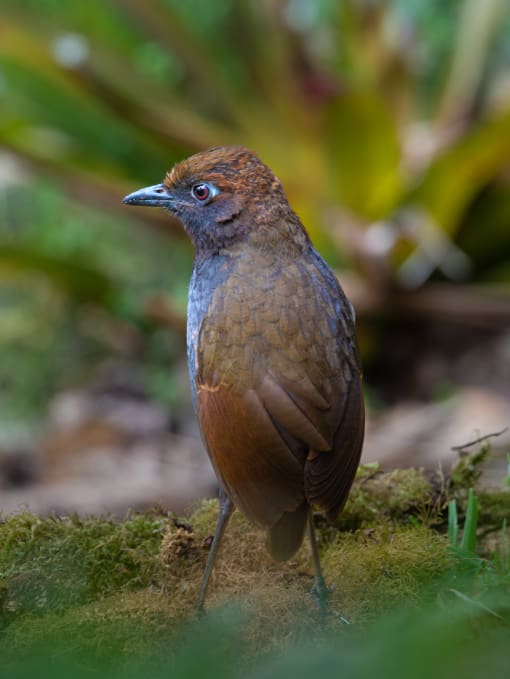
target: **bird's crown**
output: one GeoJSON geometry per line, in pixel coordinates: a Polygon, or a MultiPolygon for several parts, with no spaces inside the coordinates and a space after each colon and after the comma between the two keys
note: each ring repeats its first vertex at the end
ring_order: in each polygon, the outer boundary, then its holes
{"type": "Polygon", "coordinates": [[[258,157],[255,153],[241,145],[215,147],[200,152],[176,164],[166,175],[164,184],[167,189],[193,184],[200,181],[206,181],[216,186],[221,190],[233,190],[264,194],[268,192],[281,191],[281,182],[273,173],[258,157]]]}

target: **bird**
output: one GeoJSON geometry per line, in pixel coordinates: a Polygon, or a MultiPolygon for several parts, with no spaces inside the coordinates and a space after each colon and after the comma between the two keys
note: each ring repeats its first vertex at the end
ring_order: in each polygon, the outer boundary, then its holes
{"type": "Polygon", "coordinates": [[[129,205],[162,207],[181,221],[194,247],[194,260],[189,289],[187,319],[187,353],[193,403],[203,440],[219,483],[220,513],[197,599],[197,609],[203,613],[207,589],[222,538],[235,507],[250,520],[266,530],[268,551],[275,561],[288,561],[298,551],[308,529],[315,577],[312,590],[322,611],[326,611],[329,592],[322,573],[314,527],[314,510],[320,511],[333,523],[344,506],[359,464],[364,434],[364,406],[359,352],[355,330],[355,313],[331,268],[315,249],[302,222],[290,206],[280,180],[254,152],[240,145],[210,147],[175,164],[161,183],[135,191],[122,200],[129,205]]]}

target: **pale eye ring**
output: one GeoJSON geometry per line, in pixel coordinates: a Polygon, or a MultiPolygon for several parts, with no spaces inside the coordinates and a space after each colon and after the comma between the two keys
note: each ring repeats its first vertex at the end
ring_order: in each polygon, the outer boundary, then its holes
{"type": "Polygon", "coordinates": [[[208,184],[204,183],[198,183],[193,186],[191,190],[192,195],[197,201],[201,202],[205,202],[211,198],[214,194],[208,184]]]}

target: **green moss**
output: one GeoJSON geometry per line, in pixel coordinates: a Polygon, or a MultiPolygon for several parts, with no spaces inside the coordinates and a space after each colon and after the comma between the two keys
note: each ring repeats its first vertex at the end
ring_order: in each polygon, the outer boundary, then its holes
{"type": "Polygon", "coordinates": [[[69,608],[62,612],[53,611],[43,615],[28,614],[20,617],[4,630],[0,643],[3,662],[13,661],[34,648],[47,648],[54,644],[65,652],[73,652],[77,647],[83,660],[92,655],[97,662],[121,656],[126,660],[161,650],[164,640],[176,631],[176,621],[166,596],[149,588],[137,592],[119,593],[94,602],[69,608]]]}
{"type": "Polygon", "coordinates": [[[427,588],[445,577],[453,563],[453,557],[449,551],[446,537],[424,526],[398,526],[382,523],[378,528],[339,535],[337,539],[326,551],[323,558],[323,567],[327,582],[334,587],[334,595],[342,610],[348,611],[353,620],[362,621],[373,619],[383,612],[405,602],[422,602],[427,588]]]}
{"type": "Polygon", "coordinates": [[[347,503],[338,521],[338,526],[342,529],[355,529],[362,526],[373,525],[385,519],[408,523],[408,517],[413,514],[422,516],[432,500],[434,492],[431,482],[425,475],[422,470],[412,468],[406,469],[397,469],[384,473],[380,472],[378,464],[368,464],[360,466],[347,503]]]}
{"type": "Polygon", "coordinates": [[[26,512],[8,516],[0,525],[0,589],[2,593],[4,616],[11,617],[14,613],[58,610],[97,599],[115,592],[135,590],[150,585],[159,570],[156,558],[167,523],[166,517],[153,515],[132,515],[120,523],[108,518],[93,518],[83,519],[76,517],[42,518],[26,512]]]}
{"type": "Polygon", "coordinates": [[[452,494],[467,494],[469,488],[475,487],[479,480],[482,473],[482,465],[490,455],[491,451],[490,443],[485,442],[479,449],[469,455],[463,449],[459,453],[459,459],[449,473],[449,483],[452,494]]]}
{"type": "MultiPolygon", "coordinates": [[[[79,637],[81,654],[108,658],[117,653],[128,658],[164,650],[170,636],[195,617],[194,605],[218,514],[218,501],[203,501],[189,519],[180,520],[157,513],[130,515],[120,523],[104,517],[43,518],[24,512],[7,517],[0,523],[0,653],[4,659],[17,656],[35,644],[51,645],[52,638],[71,649],[79,637]]],[[[445,489],[456,488],[461,499],[465,490],[458,482],[436,485],[419,470],[397,470],[382,474],[376,464],[361,467],[348,503],[338,525],[354,529],[345,533],[317,519],[325,579],[332,589],[331,609],[362,625],[403,602],[420,605],[441,588],[438,582],[452,576],[455,556],[430,516],[440,512],[449,496],[445,489]]],[[[318,629],[318,611],[309,594],[314,579],[308,543],[290,560],[282,565],[272,561],[266,551],[264,534],[236,511],[227,530],[207,595],[207,609],[216,610],[239,599],[249,611],[249,623],[243,631],[243,652],[248,658],[258,651],[278,648],[318,629]]],[[[480,524],[498,527],[510,508],[509,493],[493,495],[480,494],[480,524]]],[[[472,481],[474,471],[470,468],[465,480],[472,481]]],[[[338,624],[334,615],[328,623],[335,628],[338,624]]]]}
{"type": "MultiPolygon", "coordinates": [[[[11,561],[8,578],[4,579],[4,609],[11,612],[0,641],[0,653],[7,658],[16,656],[35,645],[47,645],[57,638],[61,647],[72,648],[79,637],[81,653],[107,659],[118,652],[128,658],[160,651],[173,633],[195,617],[194,604],[218,511],[218,503],[209,501],[202,504],[188,522],[175,521],[159,516],[131,517],[116,525],[107,520],[90,518],[79,522],[46,520],[28,515],[7,521],[2,527],[3,533],[21,535],[21,551],[17,554],[10,539],[11,561]],[[64,585],[59,607],[48,598],[38,606],[28,606],[11,583],[16,582],[15,572],[40,577],[46,567],[64,585]],[[86,567],[55,570],[54,559],[66,552],[61,545],[74,545],[77,539],[81,550],[74,553],[83,558],[88,545],[86,567]],[[145,553],[128,561],[122,579],[115,571],[117,554],[122,554],[127,545],[136,551],[136,543],[145,553]],[[80,524],[88,542],[73,533],[80,524]],[[47,558],[48,543],[54,543],[51,560],[47,558]],[[113,579],[106,583],[109,568],[113,579]],[[47,545],[44,550],[33,541],[47,545]],[[91,585],[86,578],[93,578],[96,584],[91,585]],[[79,591],[73,594],[73,582],[79,591]]],[[[313,583],[313,572],[307,543],[287,564],[277,564],[267,555],[264,533],[254,527],[240,513],[235,513],[228,529],[211,584],[206,606],[210,611],[238,599],[250,610],[249,623],[243,633],[243,653],[250,657],[261,650],[278,648],[318,628],[318,610],[309,593],[313,583]]],[[[377,530],[339,534],[325,549],[323,560],[325,576],[332,589],[332,608],[353,621],[366,622],[399,601],[420,601],[422,587],[447,572],[450,560],[445,538],[422,526],[405,528],[383,523],[377,530]]],[[[332,617],[329,624],[338,625],[336,618],[332,617]]],[[[48,590],[39,585],[37,592],[48,590]]]]}
{"type": "Polygon", "coordinates": [[[510,489],[509,491],[493,492],[489,492],[477,491],[479,502],[479,523],[486,526],[493,526],[495,530],[500,529],[504,520],[510,521],[510,489]]]}

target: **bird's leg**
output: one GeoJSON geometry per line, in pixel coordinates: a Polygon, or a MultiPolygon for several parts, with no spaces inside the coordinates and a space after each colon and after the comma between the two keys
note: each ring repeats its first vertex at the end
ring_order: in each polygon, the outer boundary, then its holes
{"type": "Polygon", "coordinates": [[[234,508],[233,503],[227,495],[223,488],[220,488],[219,500],[220,504],[220,512],[212,544],[208,556],[203,576],[197,601],[197,609],[199,614],[204,613],[204,602],[210,578],[214,565],[222,538],[234,508]]]}
{"type": "Polygon", "coordinates": [[[314,584],[312,588],[312,594],[317,601],[319,606],[321,622],[325,621],[328,610],[328,606],[329,590],[323,577],[322,572],[316,538],[314,525],[313,512],[309,511],[308,528],[315,578],[314,584]]]}
{"type": "MultiPolygon", "coordinates": [[[[318,603],[319,607],[321,624],[325,623],[329,611],[329,598],[330,590],[327,586],[322,574],[322,572],[317,544],[312,510],[310,510],[308,528],[312,555],[312,559],[315,575],[315,581],[312,590],[312,594],[318,603]]],[[[350,624],[349,620],[337,612],[334,612],[335,617],[341,622],[345,624],[350,624]]]]}

